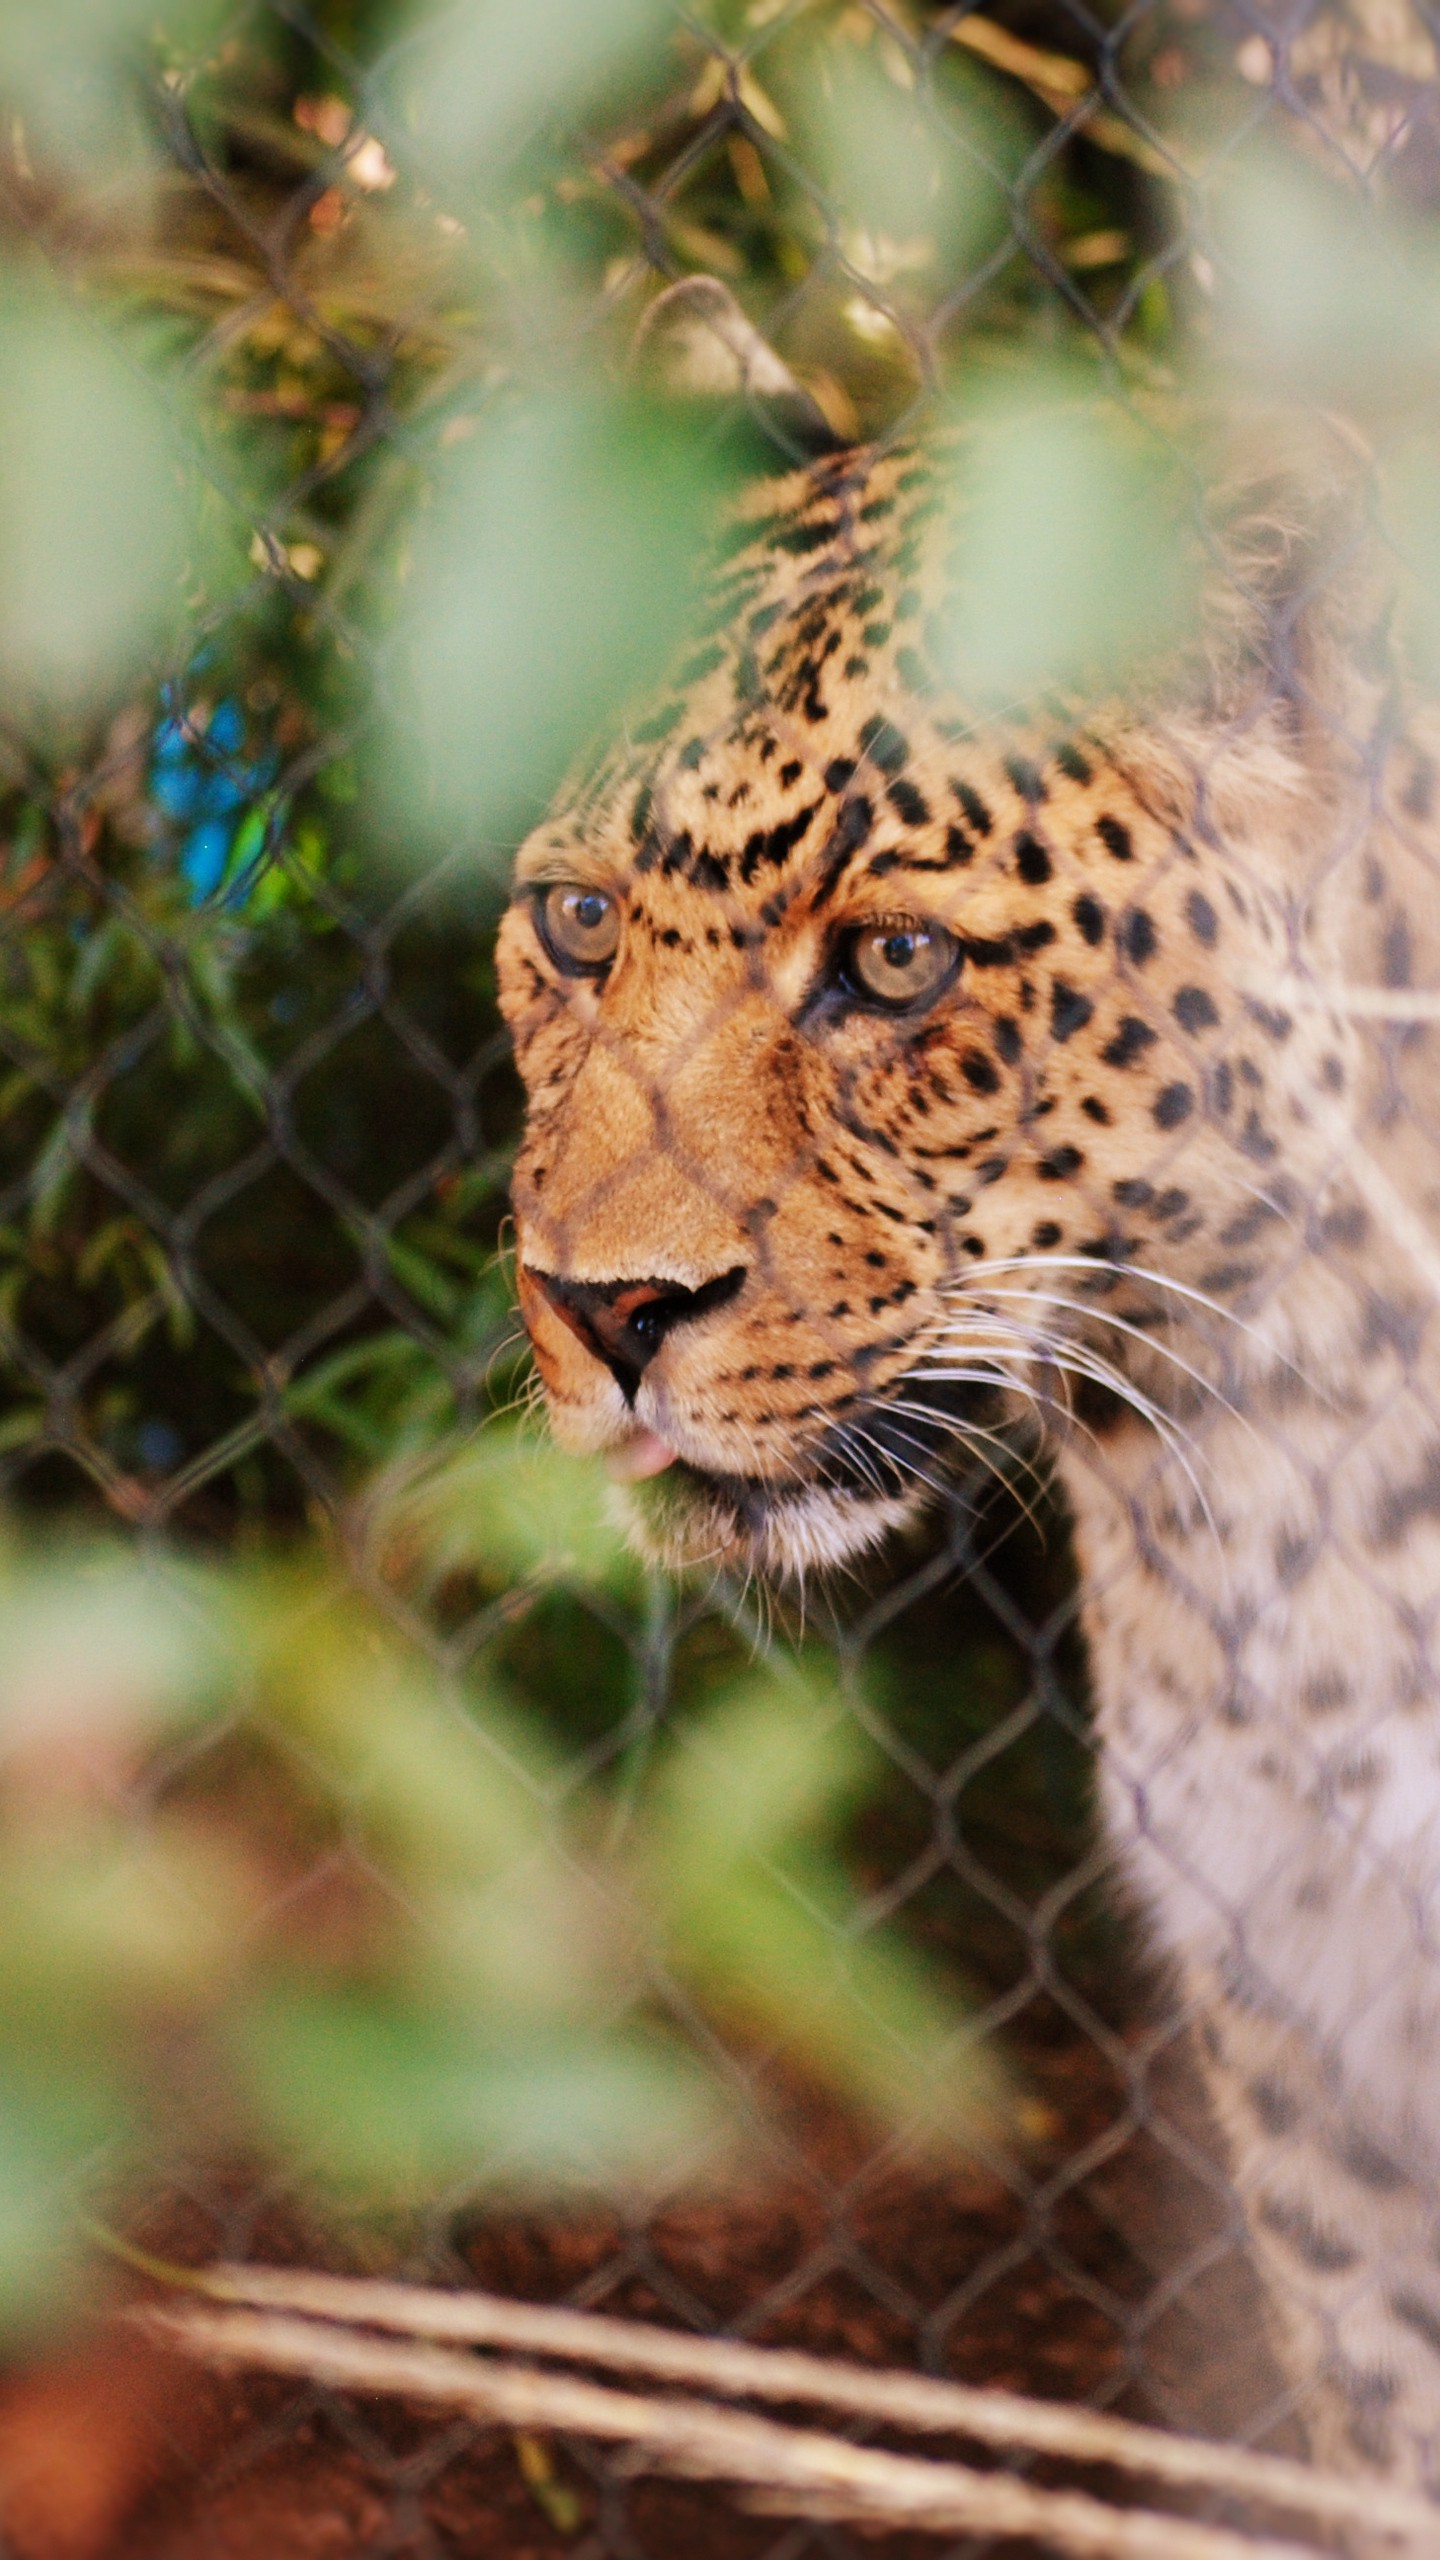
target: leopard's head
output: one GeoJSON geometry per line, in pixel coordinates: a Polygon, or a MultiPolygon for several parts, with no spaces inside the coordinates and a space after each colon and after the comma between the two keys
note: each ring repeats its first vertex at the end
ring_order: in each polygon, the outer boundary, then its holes
{"type": "Polygon", "coordinates": [[[1315,1202],[1328,1108],[1342,1109],[1349,1067],[1343,1025],[1275,994],[1294,958],[1286,865],[1313,818],[1314,797],[1283,721],[1253,720],[1231,747],[1176,721],[972,720],[935,679],[930,634],[945,562],[928,466],[905,454],[840,456],[769,490],[742,527],[716,589],[712,625],[660,707],[524,846],[500,948],[502,994],[531,1108],[514,1186],[521,1302],[556,1433],[571,1448],[612,1452],[619,1473],[657,1475],[650,1542],[674,1558],[742,1554],[777,1572],[856,1555],[921,1503],[947,1457],[1017,1414],[1120,1428],[1105,1385],[1164,1414],[1195,1360],[1174,1354],[1174,1324],[1208,1301],[1219,1323],[1265,1321],[1266,1278],[1315,1202]]]}

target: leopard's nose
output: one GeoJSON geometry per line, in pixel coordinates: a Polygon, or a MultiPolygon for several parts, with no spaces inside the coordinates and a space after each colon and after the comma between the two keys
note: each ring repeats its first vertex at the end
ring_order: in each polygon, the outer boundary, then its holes
{"type": "Polygon", "coordinates": [[[587,1349],[608,1367],[628,1400],[632,1403],[644,1371],[672,1330],[729,1302],[740,1291],[747,1275],[745,1266],[738,1265],[693,1288],[665,1279],[626,1278],[603,1281],[574,1280],[529,1267],[527,1274],[561,1318],[587,1349]]]}

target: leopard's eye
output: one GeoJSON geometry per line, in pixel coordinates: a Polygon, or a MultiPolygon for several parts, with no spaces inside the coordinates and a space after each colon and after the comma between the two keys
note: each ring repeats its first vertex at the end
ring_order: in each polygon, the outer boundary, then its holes
{"type": "Polygon", "coordinates": [[[856,990],[877,1003],[897,1008],[909,1007],[936,995],[954,971],[958,949],[955,937],[942,926],[903,918],[858,928],[850,935],[845,953],[845,969],[856,990]]]}
{"type": "Polygon", "coordinates": [[[603,890],[577,883],[557,883],[546,890],[539,906],[542,936],[559,967],[573,973],[600,973],[614,958],[620,935],[620,915],[617,901],[603,890]]]}

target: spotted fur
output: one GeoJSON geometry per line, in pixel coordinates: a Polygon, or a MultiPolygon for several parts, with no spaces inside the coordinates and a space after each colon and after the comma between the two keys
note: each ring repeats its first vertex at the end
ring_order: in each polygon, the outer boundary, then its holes
{"type": "Polygon", "coordinates": [[[669,1555],[750,1557],[778,1575],[844,1561],[910,1516],[945,1465],[1028,1417],[1051,1450],[1075,1523],[1109,1841],[1193,2012],[1304,2418],[1326,2457],[1440,2485],[1440,1691],[1432,1646],[1440,1579],[1440,1357],[1433,1037],[1347,1008],[1335,991],[1440,985],[1435,764],[1365,643],[1361,589],[1327,593],[1282,507],[1241,528],[1209,657],[1142,701],[976,719],[941,680],[954,456],[843,454],[764,491],[734,532],[702,631],[673,688],[526,844],[501,942],[502,990],[531,1104],[515,1187],[522,1299],[556,1432],[577,1449],[667,1451],[649,1534],[669,1555]],[[913,1016],[871,1010],[837,983],[837,951],[866,922],[911,917],[955,936],[952,981],[913,1016]],[[606,977],[567,977],[536,930],[536,899],[552,881],[591,883],[620,902],[621,944],[606,977]],[[624,1286],[624,1304],[669,1310],[643,1361],[627,1367],[561,1296],[624,1286]],[[1269,643],[1250,628],[1266,580],[1269,643]]]}

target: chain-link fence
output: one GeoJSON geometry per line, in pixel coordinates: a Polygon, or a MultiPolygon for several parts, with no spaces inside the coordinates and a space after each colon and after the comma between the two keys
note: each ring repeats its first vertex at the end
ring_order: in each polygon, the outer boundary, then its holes
{"type": "Polygon", "coordinates": [[[33,2331],[95,2293],[74,2252],[74,2203],[156,2257],[376,2267],[1076,2401],[1294,2452],[1325,2394],[1324,2452],[1431,2482],[1440,2296],[1426,2265],[1434,1440],[1429,760],[1391,646],[1424,678],[1434,653],[1437,53],[1420,12],[1158,0],[1099,15],[1073,1],[404,9],[376,0],[38,11],[0,7],[0,661],[4,662],[0,1123],[7,1693],[0,2220],[17,2369],[0,2421],[14,2552],[836,2553],[862,2547],[841,2523],[768,2519],[603,2451],[276,2377],[191,2387],[101,2330],[43,2355],[33,2331]],[[611,751],[519,909],[511,1012],[541,1106],[519,1195],[532,1325],[575,1444],[674,1435],[721,1483],[687,1575],[639,1565],[588,1462],[552,1450],[534,1416],[506,1217],[525,1106],[498,1010],[494,947],[515,847],[594,739],[611,751]],[[757,1491],[796,1464],[819,1500],[893,1527],[917,1478],[929,1503],[799,1600],[751,1581],[737,1524],[783,1555],[847,1540],[757,1491]],[[962,418],[941,491],[967,493],[949,622],[902,462],[863,483],[832,457],[962,418]],[[601,1004],[606,903],[638,879],[685,1018],[647,992],[579,1057],[553,1025],[601,1004]],[[686,643],[702,529],[758,475],[817,473],[736,567],[708,642],[686,643]],[[933,960],[985,1028],[922,1072],[908,971],[933,960]],[[676,710],[635,712],[689,646],[676,710]],[[1091,1691],[1105,1732],[1107,1824],[1096,1816],[1091,1691]]]}

